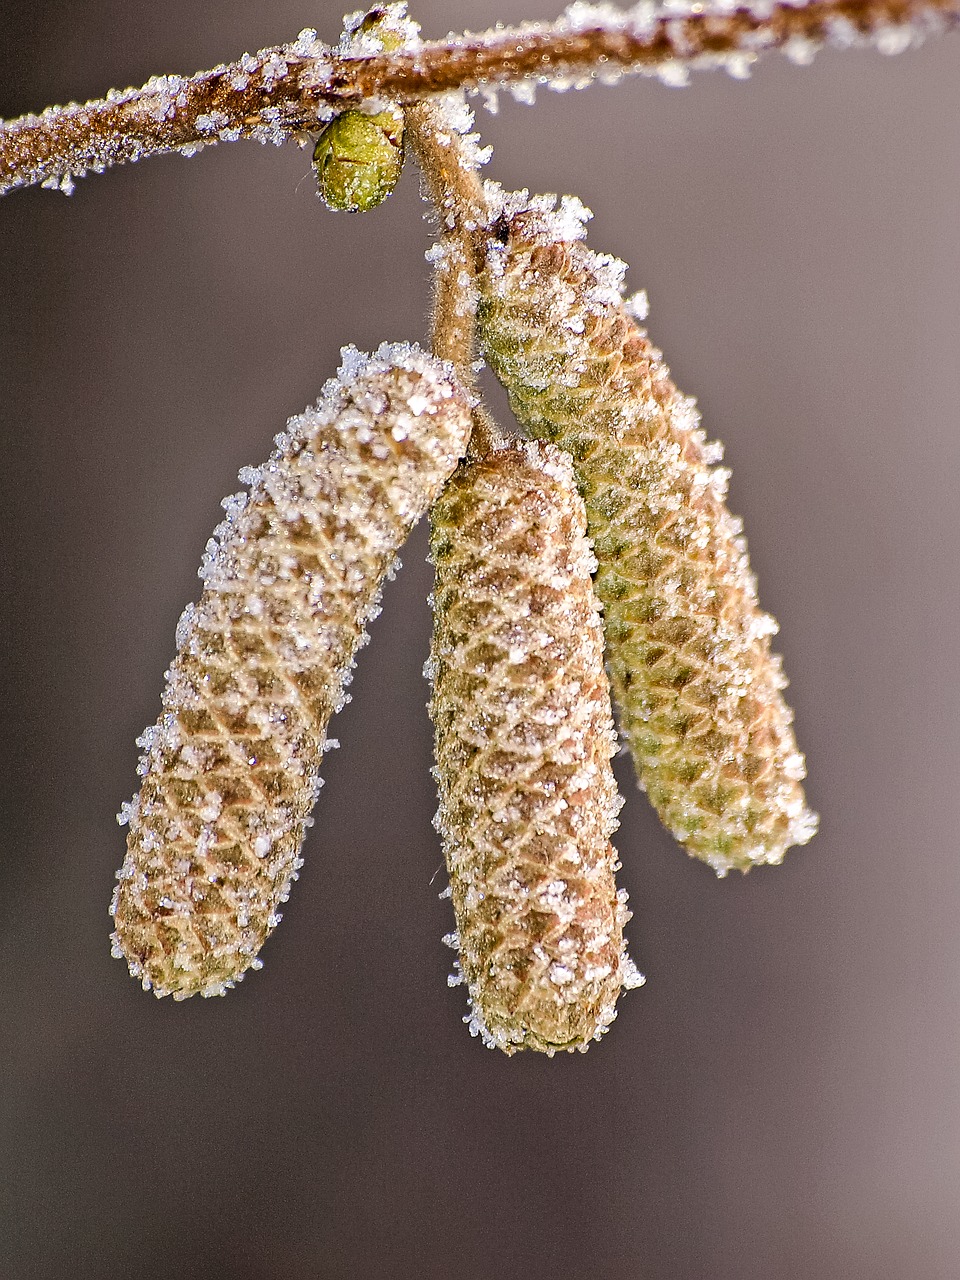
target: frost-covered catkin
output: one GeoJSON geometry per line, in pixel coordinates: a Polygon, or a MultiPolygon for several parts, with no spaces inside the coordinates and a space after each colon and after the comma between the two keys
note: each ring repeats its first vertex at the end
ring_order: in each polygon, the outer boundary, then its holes
{"type": "Polygon", "coordinates": [[[613,1020],[619,991],[642,981],[623,949],[626,894],[615,889],[616,854],[610,842],[620,804],[610,762],[616,747],[603,654],[602,627],[589,576],[595,563],[587,542],[583,507],[567,457],[552,447],[531,443],[500,446],[483,458],[462,465],[432,511],[431,553],[436,566],[431,713],[435,725],[440,806],[436,821],[444,842],[457,928],[449,941],[459,948],[459,972],[469,989],[471,1030],[504,1051],[585,1049],[613,1020]]]}
{"type": "Polygon", "coordinates": [[[144,734],[140,793],[120,816],[129,823],[128,850],[111,908],[115,918],[114,953],[127,959],[131,972],[159,996],[219,995],[253,966],[301,864],[299,851],[317,791],[328,720],[344,704],[355,650],[365,641],[364,623],[376,615],[380,587],[409,531],[430,505],[466,449],[471,410],[449,367],[413,348],[383,346],[372,358],[345,348],[343,366],[314,408],[290,420],[267,464],[240,472],[250,491],[225,500],[227,515],[209,544],[200,573],[205,585],[199,604],[187,608],[178,627],[176,656],[167,675],[161,720],[144,734]]]}
{"type": "Polygon", "coordinates": [[[728,473],[713,466],[721,451],[705,442],[693,401],[677,392],[661,357],[622,302],[623,263],[588,250],[581,242],[586,210],[569,197],[555,210],[553,197],[501,196],[501,210],[493,225],[479,313],[483,344],[521,422],[533,435],[559,444],[573,456],[599,566],[595,585],[603,606],[609,668],[620,717],[642,784],[665,824],[690,851],[719,872],[781,861],[787,847],[807,842],[817,827],[800,787],[805,765],[796,748],[779,660],[769,649],[776,624],[758,606],[740,525],[723,503],[728,473]]]}

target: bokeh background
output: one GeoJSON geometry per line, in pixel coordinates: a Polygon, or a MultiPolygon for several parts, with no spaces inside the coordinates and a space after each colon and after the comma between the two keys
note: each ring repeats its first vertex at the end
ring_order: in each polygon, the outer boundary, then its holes
{"type": "MultiPolygon", "coordinates": [[[[625,998],[612,1033],[585,1056],[501,1058],[468,1037],[441,935],[453,926],[436,835],[424,680],[430,577],[422,529],[408,547],[341,717],[303,873],[260,972],[222,1000],[156,1003],[109,957],[107,904],[124,843],[113,814],[135,788],[136,734],[153,719],[180,609],[199,592],[195,567],[241,465],[262,461],[286,418],[314,399],[343,345],[426,336],[428,235],[413,168],[384,208],[360,218],[327,213],[315,199],[306,152],[244,144],[150,161],[82,181],[72,199],[33,189],[0,200],[0,413],[3,419],[0,951],[0,1272],[6,1280],[297,1280],[365,1278],[574,1280],[954,1280],[960,1273],[960,640],[960,363],[960,36],[905,54],[825,53],[808,69],[771,56],[745,85],[711,72],[681,92],[642,79],[480,114],[496,176],[509,185],[579,194],[595,211],[590,242],[631,262],[630,286],[650,291],[652,334],[726,449],[766,608],[775,613],[822,834],[780,868],[719,882],[663,833],[620,759],[627,804],[618,841],[635,915],[629,936],[648,985],[625,998]]],[[[6,116],[227,59],[313,26],[336,38],[340,4],[48,1],[4,6],[0,113],[6,116]]],[[[549,0],[421,0],[425,34],[555,13],[549,0]]]]}

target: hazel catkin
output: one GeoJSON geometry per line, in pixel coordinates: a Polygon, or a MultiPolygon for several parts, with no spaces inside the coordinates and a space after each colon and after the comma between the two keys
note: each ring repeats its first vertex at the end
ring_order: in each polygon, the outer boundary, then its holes
{"type": "Polygon", "coordinates": [[[343,703],[355,652],[365,639],[364,623],[376,615],[380,587],[403,542],[465,452],[471,409],[448,366],[408,346],[383,346],[373,358],[346,347],[339,377],[328,382],[317,405],[289,422],[267,464],[240,473],[251,490],[224,501],[228,514],[209,544],[200,573],[205,585],[198,605],[188,606],[177,629],[177,652],[167,675],[162,716],[141,738],[143,787],[120,816],[129,823],[128,847],[111,908],[115,921],[114,954],[127,959],[131,972],[159,996],[219,995],[253,966],[301,864],[300,849],[318,787],[328,719],[343,703]]]}
{"type": "Polygon", "coordinates": [[[610,762],[616,746],[603,658],[602,628],[589,577],[595,563],[586,539],[583,506],[566,456],[550,446],[516,442],[461,465],[431,512],[431,552],[436,568],[431,674],[440,804],[436,823],[443,839],[457,928],[460,972],[469,992],[471,1030],[508,1054],[524,1047],[547,1052],[586,1048],[612,1021],[620,989],[643,981],[624,952],[625,894],[615,888],[616,853],[610,842],[620,804],[610,762]]]}
{"type": "Polygon", "coordinates": [[[584,211],[579,201],[505,194],[491,228],[479,310],[480,336],[492,366],[508,391],[515,416],[532,435],[558,444],[572,455],[599,566],[595,586],[603,607],[609,669],[621,724],[642,784],[666,826],[687,849],[720,873],[780,861],[787,847],[808,841],[817,827],[800,787],[805,767],[795,742],[779,659],[769,651],[776,623],[759,609],[740,524],[724,506],[727,472],[714,467],[720,449],[705,442],[693,401],[676,391],[663,360],[622,302],[623,263],[588,250],[582,242],[584,211]]]}

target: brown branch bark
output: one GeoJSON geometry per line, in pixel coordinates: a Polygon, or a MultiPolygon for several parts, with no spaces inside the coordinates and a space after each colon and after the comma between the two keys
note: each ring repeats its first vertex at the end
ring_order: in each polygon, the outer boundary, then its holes
{"type": "Polygon", "coordinates": [[[960,23],[960,0],[815,0],[802,7],[780,2],[769,9],[639,15],[636,9],[614,18],[605,10],[572,18],[426,43],[415,51],[359,58],[337,56],[317,42],[303,39],[191,77],[159,77],[138,90],[128,90],[82,106],[74,104],[0,124],[0,192],[38,182],[70,188],[70,177],[168,150],[188,151],[223,140],[247,137],[279,143],[297,131],[317,129],[330,112],[378,95],[408,104],[448,89],[494,86],[518,81],[587,82],[629,72],[664,74],[746,58],[776,47],[811,52],[818,47],[869,44],[891,53],[960,23]]]}

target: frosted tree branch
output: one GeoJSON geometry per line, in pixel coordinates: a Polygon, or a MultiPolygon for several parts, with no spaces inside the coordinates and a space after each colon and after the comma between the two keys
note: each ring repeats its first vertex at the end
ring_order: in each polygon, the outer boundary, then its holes
{"type": "Polygon", "coordinates": [[[734,7],[726,1],[673,0],[666,6],[645,0],[622,12],[607,4],[574,4],[554,23],[535,23],[424,43],[414,50],[364,57],[336,54],[309,29],[292,42],[192,76],[157,76],[141,88],[110,92],[103,100],[58,107],[0,124],[0,192],[37,183],[69,191],[76,176],[160,152],[179,151],[188,154],[213,143],[247,137],[278,144],[300,132],[315,130],[336,111],[376,97],[409,103],[452,89],[482,90],[513,84],[527,97],[539,82],[557,89],[613,80],[628,72],[656,75],[672,84],[682,83],[691,68],[725,65],[735,74],[745,74],[761,52],[779,47],[799,61],[808,61],[819,47],[873,46],[887,53],[896,53],[960,23],[960,0],[818,0],[802,6],[758,0],[751,6],[734,7]]]}

